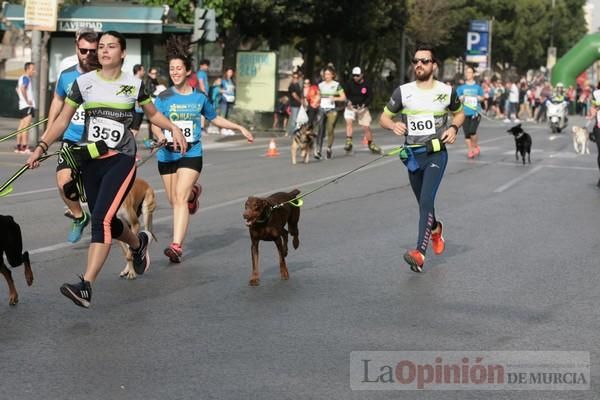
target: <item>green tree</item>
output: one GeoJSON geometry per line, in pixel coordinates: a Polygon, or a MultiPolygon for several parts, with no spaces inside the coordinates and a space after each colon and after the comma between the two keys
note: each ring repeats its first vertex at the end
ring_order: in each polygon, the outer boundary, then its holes
{"type": "Polygon", "coordinates": [[[142,4],[150,6],[160,6],[167,5],[176,12],[177,16],[177,22],[182,23],[193,23],[193,18],[195,6],[194,5],[194,1],[186,0],[141,0],[142,4]]]}

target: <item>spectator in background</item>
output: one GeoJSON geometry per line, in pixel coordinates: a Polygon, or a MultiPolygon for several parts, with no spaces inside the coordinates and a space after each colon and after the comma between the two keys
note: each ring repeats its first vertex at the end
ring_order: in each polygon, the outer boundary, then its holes
{"type": "MultiPolygon", "coordinates": [[[[17,84],[16,90],[18,97],[18,104],[20,120],[17,130],[20,130],[30,125],[35,115],[35,103],[33,95],[33,84],[32,79],[36,72],[34,63],[28,62],[24,64],[24,74],[19,77],[17,84]]],[[[17,134],[17,145],[15,149],[15,153],[30,154],[31,152],[28,146],[28,139],[29,129],[17,134]]]]}
{"type": "Polygon", "coordinates": [[[220,117],[228,118],[230,112],[234,105],[236,97],[236,92],[235,83],[233,79],[234,73],[234,69],[230,67],[226,68],[222,78],[221,79],[221,99],[219,109],[220,107],[220,117]]]}
{"type": "Polygon", "coordinates": [[[219,105],[221,100],[221,89],[222,79],[219,77],[214,80],[209,92],[209,98],[211,102],[211,103],[219,115],[220,111],[219,105]]]}
{"type": "Polygon", "coordinates": [[[573,85],[570,85],[567,91],[566,96],[567,100],[569,104],[568,108],[569,112],[569,116],[575,114],[575,107],[576,91],[573,85]]]}
{"type": "MultiPolygon", "coordinates": [[[[144,113],[138,102],[136,102],[132,122],[130,128],[133,134],[137,137],[143,119],[144,113]]],[[[135,64],[133,67],[133,75],[137,78],[143,81],[145,73],[144,68],[141,64],[135,64]]]]}
{"type": "Polygon", "coordinates": [[[289,97],[284,95],[279,98],[276,104],[275,109],[273,116],[273,129],[278,129],[278,124],[280,120],[282,123],[282,129],[285,130],[288,126],[288,121],[291,114],[290,107],[290,101],[289,97]]]}
{"type": "Polygon", "coordinates": [[[519,88],[515,82],[509,82],[507,85],[508,90],[507,97],[507,105],[506,118],[504,122],[510,123],[513,116],[514,115],[513,123],[520,123],[520,120],[518,119],[519,103],[519,88]]]}
{"type": "Polygon", "coordinates": [[[156,67],[151,67],[148,71],[148,76],[145,82],[145,85],[146,93],[154,100],[158,94],[156,93],[156,89],[159,84],[158,77],[158,71],[156,67]]]}
{"type": "Polygon", "coordinates": [[[520,114],[522,118],[526,115],[528,121],[532,120],[531,110],[528,103],[527,99],[528,87],[526,81],[522,80],[519,85],[519,109],[517,115],[517,119],[520,114]]]}
{"type": "Polygon", "coordinates": [[[208,74],[208,70],[210,65],[210,61],[206,59],[200,61],[198,70],[196,74],[198,82],[198,89],[202,92],[208,96],[209,92],[208,74]]]}
{"type": "Polygon", "coordinates": [[[298,71],[293,73],[290,85],[288,86],[289,104],[290,108],[289,123],[287,129],[286,136],[292,136],[296,127],[296,121],[299,110],[302,103],[302,99],[303,89],[300,83],[301,79],[300,73],[298,71]]]}

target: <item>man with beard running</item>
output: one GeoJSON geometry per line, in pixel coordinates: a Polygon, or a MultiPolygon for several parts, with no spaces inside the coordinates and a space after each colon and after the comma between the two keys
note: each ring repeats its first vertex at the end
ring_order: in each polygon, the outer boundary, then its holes
{"type": "Polygon", "coordinates": [[[434,207],[435,197],[445,170],[448,158],[446,146],[455,142],[458,130],[465,120],[460,100],[453,88],[434,79],[433,75],[437,68],[437,61],[431,47],[419,46],[416,51],[412,62],[417,80],[400,86],[393,93],[380,118],[380,125],[400,136],[405,136],[405,144],[400,157],[409,170],[409,181],[418,202],[420,211],[418,240],[416,248],[405,252],[404,259],[414,272],[422,272],[425,260],[425,255],[430,239],[435,254],[442,254],[445,246],[442,234],[443,224],[436,219],[434,207]],[[452,114],[451,122],[448,126],[449,110],[452,114]],[[400,118],[395,122],[393,118],[399,114],[400,118]]]}
{"type": "MultiPolygon", "coordinates": [[[[46,130],[41,138],[43,142],[46,137],[46,133],[50,128],[62,109],[67,95],[74,81],[81,75],[99,67],[97,57],[98,35],[94,32],[83,32],[76,37],[76,52],[78,63],[62,71],[59,76],[54,95],[48,114],[48,124],[46,130]]],[[[60,196],[67,207],[66,216],[73,219],[68,237],[68,242],[75,243],[80,240],[83,230],[88,224],[91,216],[82,209],[77,191],[69,190],[65,193],[65,185],[73,190],[72,179],[72,171],[63,158],[59,156],[56,171],[57,184],[60,196]]],[[[75,113],[63,135],[63,147],[80,142],[84,127],[84,110],[81,105],[75,113]]]]}

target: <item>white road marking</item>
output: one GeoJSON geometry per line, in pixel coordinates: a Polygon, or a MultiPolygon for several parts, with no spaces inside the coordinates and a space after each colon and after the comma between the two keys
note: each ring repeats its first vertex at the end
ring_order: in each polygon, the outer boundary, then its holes
{"type": "Polygon", "coordinates": [[[541,165],[539,165],[525,173],[511,180],[505,184],[497,188],[492,192],[496,193],[500,193],[510,188],[515,185],[521,181],[538,172],[545,167],[541,165]]]}

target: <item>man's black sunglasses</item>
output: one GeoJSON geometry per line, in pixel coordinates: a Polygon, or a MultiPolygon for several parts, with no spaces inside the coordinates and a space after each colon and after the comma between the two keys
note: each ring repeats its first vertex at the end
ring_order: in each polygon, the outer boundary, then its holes
{"type": "Polygon", "coordinates": [[[89,51],[92,54],[96,54],[97,50],[97,49],[82,48],[78,48],[80,52],[82,55],[86,55],[89,51]]]}
{"type": "Polygon", "coordinates": [[[412,59],[412,65],[417,65],[420,61],[423,65],[427,65],[430,63],[434,61],[430,58],[416,58],[412,59]]]}

